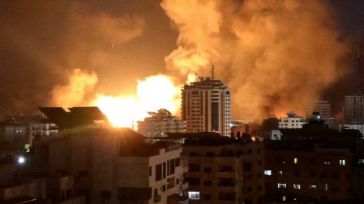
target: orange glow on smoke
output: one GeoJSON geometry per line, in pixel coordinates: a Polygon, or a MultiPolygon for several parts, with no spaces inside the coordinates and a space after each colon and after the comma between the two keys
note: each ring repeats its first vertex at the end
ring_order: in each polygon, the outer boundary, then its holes
{"type": "Polygon", "coordinates": [[[174,83],[170,77],[161,74],[148,77],[144,80],[138,81],[137,92],[135,95],[128,95],[110,96],[99,94],[91,104],[98,106],[102,112],[106,115],[113,126],[118,127],[128,127],[136,129],[136,122],[142,120],[148,116],[148,112],[155,111],[162,108],[168,109],[171,113],[176,114],[179,109],[180,103],[180,87],[174,83]]]}

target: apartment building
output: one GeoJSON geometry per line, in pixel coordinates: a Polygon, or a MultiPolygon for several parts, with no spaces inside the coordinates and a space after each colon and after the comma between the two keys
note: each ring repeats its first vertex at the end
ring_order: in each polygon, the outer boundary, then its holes
{"type": "Polygon", "coordinates": [[[177,118],[171,114],[168,110],[164,109],[161,109],[157,112],[153,112],[149,113],[150,115],[151,116],[146,118],[142,121],[138,121],[138,132],[147,137],[165,137],[167,133],[182,133],[186,132],[186,121],[177,118]]]}
{"type": "Polygon", "coordinates": [[[187,158],[188,166],[188,173],[185,175],[188,182],[188,191],[189,203],[209,203],[213,204],[222,203],[263,203],[265,190],[263,173],[264,167],[264,146],[259,142],[253,142],[251,138],[233,138],[221,137],[220,135],[208,133],[200,133],[186,139],[183,148],[183,157],[187,158]]]}
{"type": "Polygon", "coordinates": [[[223,136],[230,136],[231,110],[231,91],[221,80],[212,80],[209,78],[200,78],[199,81],[193,82],[191,84],[185,85],[182,91],[182,119],[187,122],[187,132],[191,132],[195,133],[200,132],[216,132],[223,136]]]}
{"type": "Polygon", "coordinates": [[[363,141],[359,132],[354,130],[345,130],[341,131],[330,129],[321,121],[312,121],[301,129],[281,129],[281,134],[278,139],[265,141],[266,162],[266,166],[264,171],[266,183],[266,200],[273,202],[315,202],[322,201],[351,202],[357,200],[363,199],[362,193],[364,189],[362,183],[364,178],[362,173],[364,169],[363,162],[363,141]]]}
{"type": "Polygon", "coordinates": [[[66,130],[59,137],[41,141],[37,145],[39,158],[43,156],[43,161],[48,167],[50,175],[72,175],[75,179],[75,192],[85,195],[86,199],[86,203],[175,203],[182,203],[187,202],[187,198],[182,196],[187,185],[183,185],[183,173],[184,169],[181,164],[180,155],[182,150],[179,145],[171,145],[164,143],[155,143],[151,144],[145,143],[145,137],[129,129],[122,129],[95,127],[78,127],[80,128],[66,130]]]}

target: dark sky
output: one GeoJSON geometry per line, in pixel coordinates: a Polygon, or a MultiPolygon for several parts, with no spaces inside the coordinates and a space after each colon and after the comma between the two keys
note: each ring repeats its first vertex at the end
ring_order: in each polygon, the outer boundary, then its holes
{"type": "MultiPolygon", "coordinates": [[[[0,116],[13,114],[34,112],[38,106],[47,105],[50,98],[50,92],[54,85],[65,83],[67,79],[67,73],[74,68],[79,68],[95,71],[99,77],[99,89],[106,93],[114,94],[115,90],[132,91],[136,81],[146,76],[160,72],[164,72],[164,57],[174,49],[177,33],[164,13],[158,0],[103,0],[15,0],[7,1],[0,1],[0,116]],[[128,21],[124,26],[127,33],[117,33],[116,36],[126,35],[125,40],[121,42],[114,38],[114,29],[105,34],[98,26],[97,22],[103,16],[115,20],[128,21]],[[135,19],[139,24],[134,23],[135,19]]],[[[364,36],[364,0],[331,0],[330,2],[337,14],[337,19],[342,35],[343,40],[352,42],[364,36]]],[[[353,79],[358,75],[351,74],[336,84],[324,94],[324,98],[330,99],[339,110],[343,94],[354,90],[353,79]]]]}

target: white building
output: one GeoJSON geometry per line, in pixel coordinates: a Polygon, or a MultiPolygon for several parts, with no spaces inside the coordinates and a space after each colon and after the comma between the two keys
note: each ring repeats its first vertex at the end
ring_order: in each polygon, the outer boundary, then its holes
{"type": "Polygon", "coordinates": [[[187,122],[187,132],[215,132],[220,134],[223,136],[230,136],[231,132],[230,130],[231,114],[231,93],[229,88],[220,80],[212,80],[209,78],[200,78],[199,81],[193,82],[191,84],[185,85],[182,91],[182,119],[187,122]]]}
{"type": "Polygon", "coordinates": [[[157,112],[153,112],[149,113],[150,117],[145,118],[144,121],[138,121],[138,132],[147,137],[162,137],[166,136],[166,133],[185,133],[186,131],[186,121],[182,120],[181,120],[171,115],[169,111],[165,109],[162,109],[157,112]]]}
{"type": "Polygon", "coordinates": [[[288,114],[287,112],[287,117],[283,117],[279,119],[278,126],[281,129],[295,129],[302,128],[304,124],[306,124],[307,123],[305,119],[303,117],[299,116],[295,113],[293,112],[289,112],[288,114]]]}

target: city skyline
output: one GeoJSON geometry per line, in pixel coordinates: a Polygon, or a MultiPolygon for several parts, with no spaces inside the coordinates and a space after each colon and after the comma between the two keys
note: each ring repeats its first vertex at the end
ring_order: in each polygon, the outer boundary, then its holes
{"type": "MultiPolygon", "coordinates": [[[[175,86],[183,86],[189,72],[205,76],[209,75],[211,64],[215,65],[216,77],[232,88],[232,94],[241,97],[247,94],[246,101],[251,107],[247,107],[242,103],[233,103],[232,113],[235,118],[261,118],[273,113],[281,115],[289,111],[307,112],[307,107],[321,96],[332,103],[332,112],[336,115],[341,112],[344,96],[356,90],[358,74],[348,72],[357,68],[356,61],[351,55],[346,54],[345,58],[355,62],[353,66],[346,62],[343,70],[337,67],[333,73],[347,77],[334,76],[326,82],[315,81],[317,87],[313,86],[314,91],[302,91],[294,86],[305,85],[298,80],[304,75],[295,72],[295,66],[303,70],[315,65],[300,61],[291,65],[284,75],[286,79],[276,82],[275,68],[264,68],[274,65],[273,60],[262,67],[254,65],[250,69],[237,59],[230,60],[231,56],[219,47],[206,51],[208,41],[196,42],[184,33],[184,29],[194,25],[187,21],[182,23],[174,13],[174,6],[191,6],[194,1],[184,5],[172,4],[168,1],[144,1],[139,3],[126,1],[114,2],[106,2],[101,6],[96,1],[58,2],[50,3],[43,1],[27,5],[15,1],[11,3],[2,2],[7,12],[3,13],[2,21],[6,26],[2,31],[4,41],[1,45],[4,51],[2,59],[3,63],[2,74],[5,89],[0,93],[3,99],[1,117],[22,113],[26,114],[35,113],[38,106],[57,105],[65,107],[84,105],[92,105],[97,94],[107,97],[136,96],[138,81],[148,80],[148,76],[161,74],[171,76],[175,86]],[[252,73],[251,77],[236,78],[233,73],[249,73],[256,69],[263,69],[273,77],[269,83],[277,83],[277,86],[269,86],[277,90],[266,91],[265,83],[250,81],[257,73],[252,73]],[[198,47],[202,46],[203,49],[176,56],[179,47],[189,50],[186,42],[178,42],[183,38],[198,47]],[[177,66],[171,64],[174,58],[186,63],[198,56],[203,60],[196,64],[177,66]],[[32,30],[29,25],[42,28],[43,32],[37,29],[32,30]],[[25,79],[32,72],[34,81],[25,79]],[[306,98],[301,105],[299,99],[303,94],[306,98]],[[285,85],[285,80],[298,84],[285,85]],[[78,88],[72,88],[72,80],[74,80],[78,88]],[[18,63],[24,58],[28,59],[23,63],[18,63]],[[45,39],[45,43],[40,43],[39,39],[45,39]],[[216,56],[208,52],[217,51],[216,56]],[[61,19],[63,23],[53,23],[61,19]],[[13,87],[17,90],[9,94],[13,87]],[[144,6],[149,6],[150,10],[146,10],[144,6]],[[48,56],[52,52],[56,56],[48,56]],[[94,21],[92,25],[87,21],[94,21]],[[61,37],[58,33],[65,33],[61,37]],[[141,60],[134,60],[136,56],[141,60]],[[234,69],[237,64],[240,68],[234,69]]],[[[348,1],[345,5],[339,1],[322,2],[315,5],[308,5],[304,9],[310,10],[311,6],[326,10],[328,14],[317,20],[318,24],[325,21],[332,22],[335,26],[324,27],[323,29],[337,34],[333,42],[357,48],[356,40],[362,37],[361,23],[363,18],[359,11],[363,4],[357,1],[348,1]]],[[[229,5],[243,12],[245,3],[239,1],[215,5],[215,1],[211,1],[212,10],[221,15],[225,11],[219,10],[229,5]]],[[[283,44],[273,44],[265,47],[273,50],[283,44]]],[[[319,30],[306,30],[307,34],[318,34],[319,30]]],[[[229,31],[222,26],[218,34],[229,31]]],[[[198,26],[204,27],[206,23],[203,18],[198,26]]],[[[275,16],[273,5],[266,5],[272,8],[271,16],[275,16]]],[[[314,79],[313,71],[306,80],[314,79]]],[[[276,69],[286,69],[283,65],[278,65],[276,69]]],[[[159,107],[149,111],[155,111],[160,108],[171,109],[167,107],[159,107]]],[[[265,59],[261,57],[257,57],[257,63],[265,59]]],[[[226,43],[238,43],[240,42],[227,40],[226,43]]],[[[314,43],[320,39],[307,39],[314,43]]],[[[331,76],[331,73],[324,72],[320,74],[331,76]]],[[[317,15],[313,9],[310,16],[317,15]]],[[[292,44],[292,49],[300,45],[292,44]]],[[[303,22],[309,25],[312,21],[303,22]]],[[[224,36],[219,39],[226,40],[224,36]]],[[[258,79],[263,76],[256,75],[258,79]]],[[[261,29],[267,29],[262,25],[261,29]]],[[[297,34],[291,33],[292,37],[297,34]]]]}

